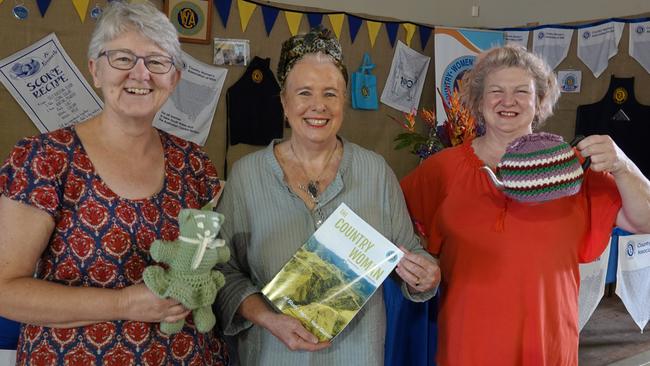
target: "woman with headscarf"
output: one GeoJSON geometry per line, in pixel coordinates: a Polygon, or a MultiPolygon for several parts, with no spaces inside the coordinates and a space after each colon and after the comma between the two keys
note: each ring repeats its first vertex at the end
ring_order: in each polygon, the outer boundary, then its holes
{"type": "Polygon", "coordinates": [[[439,270],[434,260],[420,245],[409,218],[396,177],[380,156],[337,136],[342,123],[346,97],[347,73],[338,41],[323,29],[313,29],[309,34],[292,37],[283,44],[278,70],[284,113],[292,129],[291,138],[281,141],[276,139],[264,150],[248,155],[236,163],[217,209],[228,217],[221,231],[231,250],[231,262],[220,268],[226,277],[226,284],[216,298],[225,334],[238,335],[239,355],[242,365],[382,365],[384,356],[385,312],[381,289],[374,294],[345,329],[331,342],[320,342],[295,319],[273,310],[264,299],[260,291],[334,210],[343,202],[391,241],[401,246],[406,253],[396,271],[403,281],[402,289],[405,296],[415,301],[423,301],[432,297],[439,281],[439,270]]]}
{"type": "Polygon", "coordinates": [[[100,114],[74,126],[20,140],[0,170],[0,315],[23,323],[17,350],[17,363],[52,365],[84,364],[155,365],[186,364],[223,365],[229,363],[224,344],[216,335],[199,333],[194,325],[188,325],[171,337],[159,331],[159,321],[174,322],[188,317],[189,311],[176,300],[159,298],[141,282],[144,267],[154,263],[148,251],[154,239],[175,240],[180,232],[177,217],[181,207],[201,208],[220,191],[216,170],[205,153],[195,144],[172,136],[152,126],[154,117],[178,84],[182,67],[180,46],[175,28],[164,14],[150,4],[113,1],[102,15],[92,35],[88,52],[90,72],[95,86],[101,90],[105,104],[100,114]]]}

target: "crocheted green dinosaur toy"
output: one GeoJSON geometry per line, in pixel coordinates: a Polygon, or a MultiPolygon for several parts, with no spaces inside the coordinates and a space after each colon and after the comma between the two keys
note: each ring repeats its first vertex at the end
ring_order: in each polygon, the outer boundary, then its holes
{"type": "MultiPolygon", "coordinates": [[[[167,264],[167,270],[157,265],[150,265],[143,271],[143,279],[148,288],[161,298],[173,298],[179,301],[187,308],[192,310],[194,322],[198,331],[204,333],[210,331],[215,324],[216,320],[211,308],[218,291],[224,284],[224,276],[218,271],[212,268],[217,264],[229,260],[230,252],[223,239],[216,239],[224,218],[223,214],[204,209],[205,210],[187,209],[182,209],[178,215],[180,230],[180,234],[177,240],[171,242],[160,240],[155,240],[150,249],[150,254],[155,261],[167,264]]],[[[186,320],[182,319],[174,323],[161,322],[160,328],[164,333],[169,334],[178,333],[183,327],[186,320]]]]}

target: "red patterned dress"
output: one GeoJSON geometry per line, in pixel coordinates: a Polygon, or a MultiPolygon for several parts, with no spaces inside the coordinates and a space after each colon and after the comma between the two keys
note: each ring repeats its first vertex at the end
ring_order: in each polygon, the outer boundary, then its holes
{"type": "MultiPolygon", "coordinates": [[[[155,239],[175,240],[179,234],[177,215],[182,207],[201,208],[220,190],[216,170],[205,153],[197,145],[159,131],[165,157],[165,182],[160,192],[147,199],[130,200],[119,197],[107,187],[97,174],[73,127],[24,139],[17,144],[0,170],[0,194],[43,210],[52,216],[56,224],[48,246],[40,258],[36,278],[67,285],[116,289],[142,282],[142,273],[145,267],[153,263],[149,254],[150,246],[155,239]]],[[[160,332],[158,324],[132,321],[112,321],[77,328],[59,329],[29,325],[22,325],[17,354],[17,365],[171,365],[227,365],[229,361],[225,343],[216,335],[198,333],[191,322],[175,335],[168,336],[160,332]]]]}

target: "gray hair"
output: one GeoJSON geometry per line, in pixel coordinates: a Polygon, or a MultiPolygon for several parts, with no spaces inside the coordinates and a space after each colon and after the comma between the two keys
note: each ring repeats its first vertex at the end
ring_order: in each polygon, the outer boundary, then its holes
{"type": "Polygon", "coordinates": [[[536,115],[531,126],[534,130],[553,114],[553,109],[560,96],[560,89],[554,72],[546,62],[536,55],[519,46],[513,45],[507,45],[501,47],[493,48],[478,56],[472,69],[464,75],[461,87],[462,100],[476,118],[479,123],[483,123],[479,108],[482,103],[486,77],[491,73],[503,68],[516,67],[527,71],[534,81],[536,98],[536,115]]]}
{"type": "Polygon", "coordinates": [[[96,59],[106,43],[129,31],[136,31],[152,41],[172,57],[176,68],[181,70],[183,65],[181,50],[177,32],[174,26],[169,20],[167,16],[147,1],[135,3],[129,3],[121,1],[112,1],[105,10],[98,21],[92,35],[88,50],[88,59],[96,59]]]}

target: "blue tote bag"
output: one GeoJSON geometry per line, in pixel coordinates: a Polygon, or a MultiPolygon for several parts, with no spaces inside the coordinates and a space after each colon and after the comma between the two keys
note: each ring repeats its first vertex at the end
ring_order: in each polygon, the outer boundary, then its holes
{"type": "Polygon", "coordinates": [[[351,95],[352,109],[371,110],[378,110],[377,85],[376,76],[369,72],[375,67],[368,53],[364,53],[363,62],[357,71],[352,74],[351,81],[351,95]]]}

